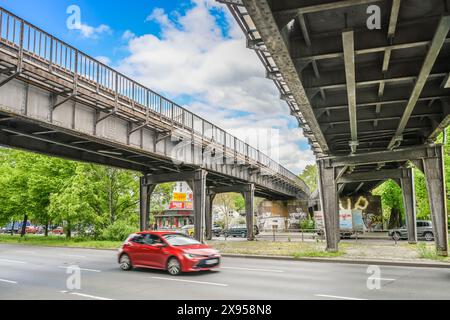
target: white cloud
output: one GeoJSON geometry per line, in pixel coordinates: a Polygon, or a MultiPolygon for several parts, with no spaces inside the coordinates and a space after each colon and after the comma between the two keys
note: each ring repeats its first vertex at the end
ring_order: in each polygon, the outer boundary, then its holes
{"type": "Polygon", "coordinates": [[[132,31],[128,30],[126,30],[122,35],[122,39],[125,40],[129,40],[135,38],[136,36],[132,31]]]}
{"type": "Polygon", "coordinates": [[[97,27],[95,27],[82,23],[80,23],[77,28],[81,33],[82,36],[86,38],[96,39],[99,35],[104,34],[111,34],[112,30],[111,29],[108,25],[102,24],[97,27]]]}
{"type": "Polygon", "coordinates": [[[104,64],[109,65],[111,65],[111,59],[109,57],[103,56],[98,56],[94,58],[104,64]]]}
{"type": "Polygon", "coordinates": [[[297,173],[314,160],[311,150],[301,150],[299,145],[306,142],[299,128],[289,129],[288,125],[292,122],[287,105],[279,99],[279,93],[272,81],[265,79],[265,69],[253,51],[246,48],[244,35],[226,7],[212,0],[193,0],[193,6],[183,14],[172,14],[158,8],[149,14],[147,21],[158,25],[161,31],[159,36],[151,34],[130,38],[128,44],[129,55],[119,63],[119,69],[139,81],[156,91],[162,92],[176,100],[186,96],[192,97],[193,102],[187,108],[243,139],[245,129],[260,128],[276,128],[280,130],[279,161],[288,168],[297,173]],[[229,26],[226,36],[217,21],[218,14],[225,17],[225,21],[219,21],[229,26]]]}

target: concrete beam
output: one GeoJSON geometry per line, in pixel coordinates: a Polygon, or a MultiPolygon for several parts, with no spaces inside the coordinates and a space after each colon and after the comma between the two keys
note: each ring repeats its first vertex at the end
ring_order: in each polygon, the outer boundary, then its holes
{"type": "Polygon", "coordinates": [[[397,169],[388,169],[386,170],[382,170],[366,172],[361,172],[344,175],[336,181],[339,183],[350,183],[359,182],[376,181],[390,179],[399,179],[402,175],[401,170],[397,169]]]}
{"type": "Polygon", "coordinates": [[[450,16],[443,16],[440,20],[439,24],[424,62],[408,103],[405,109],[397,130],[388,147],[390,150],[401,145],[400,138],[403,132],[406,127],[411,115],[418,100],[430,74],[434,64],[438,56],[450,29],[450,16]]]}
{"type": "Polygon", "coordinates": [[[401,2],[401,0],[393,0],[392,3],[391,12],[390,21],[388,29],[388,38],[392,38],[394,37],[397,25],[398,18],[401,2]]]}
{"type": "MultiPolygon", "coordinates": [[[[380,46],[376,47],[371,47],[360,49],[355,50],[355,55],[362,55],[382,52],[389,51],[406,49],[429,46],[430,41],[417,41],[415,42],[408,42],[396,44],[380,46]]],[[[334,59],[340,59],[344,57],[343,52],[331,52],[327,53],[319,53],[315,55],[303,56],[297,56],[293,57],[293,61],[303,61],[307,62],[323,60],[334,59]]],[[[450,38],[445,39],[445,43],[450,43],[450,38]]]]}
{"type": "MultiPolygon", "coordinates": [[[[397,99],[375,100],[371,99],[371,100],[367,99],[366,101],[355,104],[357,108],[362,107],[378,106],[383,106],[393,104],[403,104],[408,102],[408,99],[397,99]]],[[[329,111],[347,109],[349,106],[342,104],[340,105],[331,105],[323,106],[313,109],[318,115],[326,111],[329,111]]],[[[422,97],[418,99],[419,102],[423,101],[438,100],[442,100],[449,99],[450,96],[444,96],[441,95],[437,96],[422,97]]]]}
{"type": "Polygon", "coordinates": [[[173,173],[160,174],[154,175],[150,174],[145,176],[145,183],[149,185],[165,183],[174,182],[185,181],[189,181],[194,179],[195,177],[195,171],[183,171],[185,172],[173,173]]]}
{"type": "Polygon", "coordinates": [[[346,0],[344,1],[336,1],[328,3],[314,5],[303,7],[294,8],[274,11],[274,15],[299,14],[307,14],[316,12],[332,10],[350,7],[353,6],[368,4],[378,2],[381,0],[346,0]]]}
{"type": "Polygon", "coordinates": [[[355,153],[358,145],[357,119],[356,106],[356,91],[355,64],[354,41],[354,35],[353,31],[347,31],[342,34],[344,53],[345,70],[346,78],[347,90],[348,104],[350,124],[351,134],[351,141],[349,141],[352,153],[355,153]]]}
{"type": "Polygon", "coordinates": [[[327,162],[327,167],[339,167],[349,165],[359,165],[394,162],[404,162],[417,159],[421,159],[429,157],[431,155],[437,155],[442,146],[436,145],[422,145],[415,147],[393,150],[374,152],[370,152],[361,154],[357,154],[349,156],[341,156],[321,158],[327,162]]]}

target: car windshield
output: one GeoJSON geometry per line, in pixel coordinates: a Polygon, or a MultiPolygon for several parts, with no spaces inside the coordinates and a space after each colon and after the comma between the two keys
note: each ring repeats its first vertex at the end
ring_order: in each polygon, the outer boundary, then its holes
{"type": "Polygon", "coordinates": [[[164,239],[172,246],[184,246],[201,244],[200,242],[185,235],[179,234],[168,234],[163,236],[164,239]]]}

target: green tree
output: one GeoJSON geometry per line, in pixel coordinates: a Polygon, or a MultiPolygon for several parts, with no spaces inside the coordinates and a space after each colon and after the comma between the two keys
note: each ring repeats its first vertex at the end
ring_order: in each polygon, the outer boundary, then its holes
{"type": "Polygon", "coordinates": [[[307,185],[310,189],[312,193],[314,191],[317,189],[318,179],[318,170],[316,165],[307,165],[303,171],[299,176],[307,185]]]}
{"type": "Polygon", "coordinates": [[[393,227],[392,224],[396,221],[392,221],[394,215],[398,215],[395,220],[400,219],[400,218],[404,211],[402,195],[401,189],[397,183],[392,180],[388,180],[382,184],[378,187],[372,191],[372,194],[381,196],[383,209],[383,214],[385,222],[390,220],[391,227],[393,227]]]}
{"type": "Polygon", "coordinates": [[[139,179],[137,174],[128,171],[88,164],[77,164],[75,173],[71,178],[67,180],[60,192],[52,195],[50,210],[52,216],[54,220],[65,224],[66,233],[70,237],[72,229],[76,226],[83,231],[88,227],[94,228],[94,236],[100,236],[104,230],[118,221],[122,221],[127,223],[131,226],[136,226],[138,222],[139,186],[139,179]]]}
{"type": "Polygon", "coordinates": [[[48,225],[49,219],[47,208],[51,194],[58,191],[61,188],[63,180],[73,173],[74,163],[69,161],[24,152],[15,150],[1,149],[0,157],[2,161],[0,167],[1,174],[0,185],[2,192],[0,207],[0,220],[18,220],[22,215],[24,220],[31,220],[36,223],[48,225]]]}

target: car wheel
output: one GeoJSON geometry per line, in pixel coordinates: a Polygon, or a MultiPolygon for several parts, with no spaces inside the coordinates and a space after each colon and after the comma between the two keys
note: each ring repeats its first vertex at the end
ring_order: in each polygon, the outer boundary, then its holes
{"type": "Polygon", "coordinates": [[[426,241],[433,241],[434,236],[433,235],[431,232],[428,232],[424,234],[424,237],[426,241]]]}
{"type": "Polygon", "coordinates": [[[246,233],[242,233],[241,236],[242,238],[246,238],[246,233]]]}
{"type": "Polygon", "coordinates": [[[178,259],[174,257],[173,257],[169,259],[167,266],[167,270],[172,276],[176,276],[180,274],[181,272],[181,265],[178,259]]]}
{"type": "Polygon", "coordinates": [[[123,254],[120,258],[119,263],[120,264],[120,268],[124,271],[128,271],[132,269],[133,268],[132,265],[131,260],[127,254],[123,254]]]}
{"type": "Polygon", "coordinates": [[[396,241],[398,241],[402,238],[401,237],[400,233],[396,232],[394,232],[392,236],[392,239],[396,241]]]}

